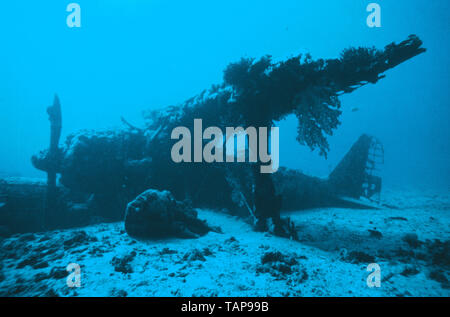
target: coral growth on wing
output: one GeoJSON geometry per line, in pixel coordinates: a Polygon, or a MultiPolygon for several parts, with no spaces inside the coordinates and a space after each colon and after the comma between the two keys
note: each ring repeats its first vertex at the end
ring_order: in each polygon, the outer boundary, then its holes
{"type": "Polygon", "coordinates": [[[212,126],[268,126],[290,114],[295,114],[299,120],[297,140],[313,149],[318,148],[323,156],[330,149],[325,136],[331,135],[340,123],[339,118],[341,114],[339,96],[345,93],[349,93],[360,87],[369,83],[375,84],[378,80],[384,77],[384,72],[417,55],[425,52],[420,39],[412,34],[408,39],[398,44],[394,43],[387,45],[382,51],[375,48],[353,48],[345,49],[339,58],[313,60],[310,55],[299,55],[278,63],[273,62],[271,56],[265,56],[258,60],[251,58],[243,58],[240,62],[230,64],[224,71],[224,82],[220,85],[215,85],[178,106],[172,106],[160,111],[151,111],[147,113],[148,129],[155,131],[161,131],[168,135],[175,126],[191,126],[194,118],[202,118],[205,125],[212,126]]]}

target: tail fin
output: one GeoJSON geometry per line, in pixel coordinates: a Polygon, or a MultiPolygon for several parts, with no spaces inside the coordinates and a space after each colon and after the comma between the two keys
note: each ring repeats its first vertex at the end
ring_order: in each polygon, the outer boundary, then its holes
{"type": "Polygon", "coordinates": [[[363,134],[353,145],[348,153],[344,157],[330,175],[328,180],[331,187],[337,194],[353,198],[360,198],[361,196],[369,198],[377,194],[379,200],[381,189],[381,178],[378,174],[379,170],[379,165],[384,163],[384,150],[382,144],[374,137],[363,134]]]}

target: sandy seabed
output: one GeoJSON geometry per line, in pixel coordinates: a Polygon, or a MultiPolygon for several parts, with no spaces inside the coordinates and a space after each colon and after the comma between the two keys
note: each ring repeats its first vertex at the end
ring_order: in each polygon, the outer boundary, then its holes
{"type": "Polygon", "coordinates": [[[17,235],[0,241],[0,296],[439,296],[448,297],[450,293],[450,197],[448,192],[397,190],[384,190],[382,202],[390,206],[377,210],[365,210],[326,208],[285,213],[298,225],[299,241],[293,241],[254,231],[245,221],[230,215],[209,210],[198,210],[199,218],[206,219],[209,224],[221,227],[223,233],[211,232],[198,239],[176,239],[145,241],[133,239],[126,234],[123,223],[100,224],[87,227],[49,232],[17,235]],[[71,262],[81,266],[80,287],[68,288],[66,267],[71,262]],[[369,274],[367,267],[369,263],[377,263],[381,270],[381,286],[369,288],[366,281],[369,274]]]}

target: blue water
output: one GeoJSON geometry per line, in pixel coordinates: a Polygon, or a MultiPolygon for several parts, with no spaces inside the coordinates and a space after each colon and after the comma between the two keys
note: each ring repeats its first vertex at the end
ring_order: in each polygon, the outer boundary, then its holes
{"type": "Polygon", "coordinates": [[[326,176],[360,134],[365,132],[377,136],[385,145],[384,182],[388,185],[418,185],[448,190],[450,184],[449,111],[449,19],[450,2],[446,0],[375,1],[381,5],[382,28],[369,28],[366,23],[368,1],[341,0],[301,1],[297,0],[281,1],[246,0],[208,1],[128,0],[77,1],[81,7],[81,28],[68,28],[66,22],[68,1],[44,1],[23,2],[17,1],[2,2],[0,6],[0,174],[5,175],[46,176],[31,166],[30,156],[48,146],[49,126],[45,109],[52,102],[54,92],[61,98],[63,114],[63,136],[81,128],[99,128],[120,126],[120,116],[137,125],[143,125],[142,110],[177,104],[222,80],[222,72],[228,63],[239,60],[242,56],[255,57],[270,54],[279,59],[303,52],[310,52],[314,58],[336,58],[342,49],[352,46],[376,46],[380,48],[393,41],[402,41],[412,32],[420,37],[428,51],[388,72],[387,77],[375,85],[370,85],[342,98],[344,109],[342,124],[330,140],[331,150],[327,161],[295,142],[296,119],[292,118],[280,123],[280,165],[296,168],[317,176],[326,176]]]}

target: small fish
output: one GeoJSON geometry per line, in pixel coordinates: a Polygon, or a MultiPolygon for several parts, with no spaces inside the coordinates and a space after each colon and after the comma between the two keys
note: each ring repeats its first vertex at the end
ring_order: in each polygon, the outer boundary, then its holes
{"type": "Polygon", "coordinates": [[[350,111],[355,112],[359,111],[359,108],[356,107],[354,108],[350,111]]]}

